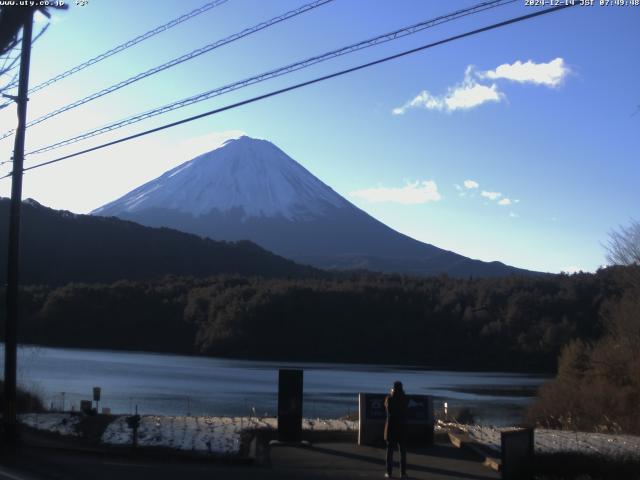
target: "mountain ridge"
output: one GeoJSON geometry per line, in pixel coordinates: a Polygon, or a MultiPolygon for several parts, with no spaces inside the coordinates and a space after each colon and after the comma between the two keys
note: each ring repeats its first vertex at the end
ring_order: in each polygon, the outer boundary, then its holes
{"type": "Polygon", "coordinates": [[[209,238],[229,241],[247,239],[283,257],[320,268],[345,270],[366,268],[373,271],[422,275],[447,274],[455,276],[495,276],[538,273],[506,265],[500,262],[482,262],[414,239],[392,229],[346,200],[271,142],[244,137],[228,141],[221,147],[196,157],[170,170],[119,198],[93,211],[92,215],[113,216],[155,227],[167,227],[209,238]]]}

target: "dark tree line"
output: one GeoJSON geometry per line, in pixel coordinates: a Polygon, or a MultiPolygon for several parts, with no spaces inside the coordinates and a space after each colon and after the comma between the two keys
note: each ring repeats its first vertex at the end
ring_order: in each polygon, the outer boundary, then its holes
{"type": "Polygon", "coordinates": [[[603,311],[617,305],[627,290],[628,267],[611,267],[592,274],[585,274],[489,279],[455,279],[444,276],[425,278],[376,274],[339,275],[322,279],[269,279],[256,277],[220,276],[204,279],[170,276],[154,281],[121,281],[111,284],[70,284],[60,287],[30,286],[22,290],[21,342],[47,345],[158,351],[249,358],[415,364],[444,368],[512,370],[554,372],[561,349],[576,339],[588,343],[602,336],[606,328],[601,320],[603,311]]]}

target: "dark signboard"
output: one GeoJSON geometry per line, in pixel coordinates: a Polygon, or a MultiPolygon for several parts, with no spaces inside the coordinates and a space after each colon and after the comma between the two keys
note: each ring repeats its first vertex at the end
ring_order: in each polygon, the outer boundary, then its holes
{"type": "Polygon", "coordinates": [[[302,438],[303,375],[303,370],[295,370],[281,369],[279,372],[278,397],[278,440],[285,442],[299,442],[302,438]]]}
{"type": "Polygon", "coordinates": [[[501,432],[501,442],[502,478],[505,480],[510,480],[530,478],[530,469],[533,461],[534,451],[534,430],[530,428],[501,432]]]}
{"type": "MultiPolygon", "coordinates": [[[[384,403],[387,394],[378,394],[360,393],[359,398],[359,445],[377,445],[383,441],[384,424],[386,420],[386,411],[384,403]]],[[[408,395],[407,414],[407,431],[409,441],[416,444],[429,444],[433,442],[433,434],[434,422],[432,397],[423,395],[408,395]]]]}

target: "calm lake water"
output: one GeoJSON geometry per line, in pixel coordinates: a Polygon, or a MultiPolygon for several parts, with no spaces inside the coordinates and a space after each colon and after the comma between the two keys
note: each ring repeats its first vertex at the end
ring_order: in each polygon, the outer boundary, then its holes
{"type": "MultiPolygon", "coordinates": [[[[408,393],[434,395],[434,408],[441,410],[446,400],[450,410],[465,407],[470,408],[479,422],[500,425],[518,423],[524,408],[531,400],[536,387],[546,381],[546,377],[528,374],[463,372],[392,366],[327,363],[297,363],[239,360],[146,353],[23,346],[19,350],[19,381],[22,386],[38,393],[48,405],[57,408],[78,408],[81,399],[91,399],[92,386],[102,387],[101,406],[110,407],[113,413],[129,413],[137,406],[142,414],[247,416],[252,413],[275,415],[277,404],[277,388],[278,368],[304,368],[304,416],[329,418],[357,412],[357,392],[387,392],[394,380],[402,380],[408,393]]],[[[0,364],[4,362],[3,351],[0,364]]]]}

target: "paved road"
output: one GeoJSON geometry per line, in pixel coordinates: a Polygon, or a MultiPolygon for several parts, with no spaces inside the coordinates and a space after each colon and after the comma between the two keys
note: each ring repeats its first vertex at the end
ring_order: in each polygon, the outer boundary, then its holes
{"type": "MultiPolygon", "coordinates": [[[[163,459],[134,459],[124,456],[25,448],[18,467],[0,467],[0,480],[139,480],[143,479],[164,480],[209,480],[213,478],[254,479],[324,479],[329,478],[338,480],[365,479],[382,479],[384,472],[384,450],[345,443],[321,443],[309,448],[286,446],[275,446],[271,448],[268,465],[239,465],[207,462],[163,459]]],[[[481,464],[472,454],[444,444],[440,444],[418,451],[410,451],[408,458],[410,478],[434,480],[485,480],[499,478],[497,474],[481,464]]]]}
{"type": "MultiPolygon", "coordinates": [[[[357,446],[353,444],[340,443],[338,444],[317,444],[310,448],[288,447],[278,446],[272,448],[270,456],[273,469],[285,474],[290,474],[297,478],[372,479],[382,479],[385,471],[384,449],[357,446]]],[[[414,479],[437,480],[484,480],[500,478],[498,474],[480,463],[480,459],[465,450],[458,449],[448,444],[438,444],[419,450],[410,450],[408,454],[408,475],[414,479]]],[[[397,465],[394,474],[399,477],[397,465]]]]}

